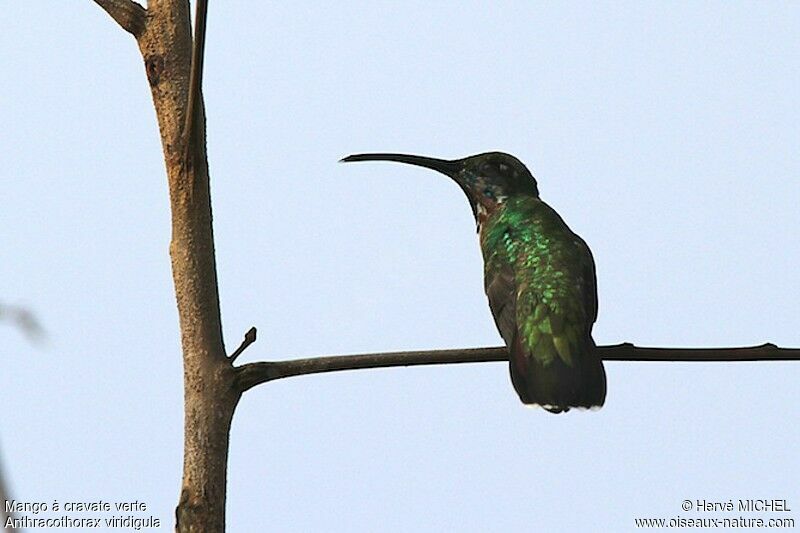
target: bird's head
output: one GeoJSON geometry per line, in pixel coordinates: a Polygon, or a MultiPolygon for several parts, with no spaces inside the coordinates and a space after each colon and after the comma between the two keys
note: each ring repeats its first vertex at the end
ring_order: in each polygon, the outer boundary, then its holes
{"type": "Polygon", "coordinates": [[[414,155],[387,153],[356,154],[343,158],[341,162],[366,161],[391,161],[415,165],[435,170],[448,176],[455,181],[467,196],[477,223],[481,223],[481,217],[491,212],[510,197],[519,196],[539,197],[536,180],[522,162],[512,155],[501,152],[488,152],[454,160],[447,160],[414,155]]]}

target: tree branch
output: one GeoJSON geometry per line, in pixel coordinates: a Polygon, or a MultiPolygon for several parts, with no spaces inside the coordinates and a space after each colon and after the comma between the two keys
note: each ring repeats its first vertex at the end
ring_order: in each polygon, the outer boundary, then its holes
{"type": "Polygon", "coordinates": [[[198,121],[197,116],[197,109],[202,98],[201,92],[203,69],[207,11],[207,0],[197,0],[196,7],[194,35],[192,50],[189,82],[188,99],[183,130],[183,154],[184,162],[188,165],[190,156],[194,153],[191,150],[192,143],[198,138],[195,132],[198,121]]]}
{"type": "MultiPolygon", "coordinates": [[[[480,348],[376,353],[318,357],[280,361],[250,363],[237,368],[237,384],[242,391],[273,380],[302,375],[336,371],[403,366],[508,361],[506,347],[480,348]]],[[[599,346],[598,351],[602,359],[608,361],[690,362],[751,361],[779,361],[800,360],[800,349],[781,348],[769,343],[759,346],[731,348],[664,348],[638,347],[628,342],[616,345],[599,346]]]]}
{"type": "Polygon", "coordinates": [[[132,0],[93,0],[103,9],[125,30],[138,38],[144,28],[146,19],[147,12],[145,8],[132,0]]]}
{"type": "MultiPolygon", "coordinates": [[[[148,0],[142,30],[125,18],[126,11],[135,15],[137,10],[131,0],[95,1],[106,10],[128,31],[139,31],[136,41],[142,55],[158,121],[170,195],[172,233],[169,247],[180,328],[184,375],[184,460],[181,493],[176,511],[176,532],[222,532],[225,528],[225,498],[230,425],[240,394],[235,385],[235,371],[226,355],[222,333],[216,266],[202,96],[199,90],[201,73],[197,59],[192,69],[193,44],[189,0],[148,0]],[[191,141],[187,149],[185,141],[187,112],[191,118],[191,141]],[[194,101],[190,106],[190,85],[194,101]],[[195,81],[189,82],[193,70],[195,81]]],[[[203,43],[197,40],[195,49],[203,43]]]]}
{"type": "Polygon", "coordinates": [[[229,357],[231,364],[246,350],[246,348],[256,341],[257,335],[257,330],[255,327],[251,327],[246,333],[242,342],[240,345],[229,357]]]}
{"type": "Polygon", "coordinates": [[[782,348],[770,343],[750,347],[716,348],[670,348],[638,347],[630,343],[623,343],[618,345],[598,346],[598,352],[603,360],[608,361],[653,362],[745,362],[768,361],[787,361],[800,360],[800,348],[782,348]]]}

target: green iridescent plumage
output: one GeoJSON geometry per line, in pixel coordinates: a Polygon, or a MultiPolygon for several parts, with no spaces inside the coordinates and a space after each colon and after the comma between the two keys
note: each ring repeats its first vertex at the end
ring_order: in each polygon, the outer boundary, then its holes
{"type": "Polygon", "coordinates": [[[437,170],[452,178],[467,196],[478,226],[485,265],[485,289],[497,327],[508,348],[512,382],[521,400],[527,404],[539,405],[554,413],[564,412],[573,407],[589,408],[603,406],[606,392],[606,376],[591,336],[591,329],[597,315],[596,279],[594,262],[590,250],[582,239],[572,232],[557,213],[540,199],[536,182],[524,164],[510,154],[490,152],[455,160],[446,160],[402,154],[363,154],[346,157],[343,161],[362,161],[381,160],[407,163],[437,170]]]}
{"type": "Polygon", "coordinates": [[[490,283],[494,278],[493,273],[501,271],[508,265],[513,269],[516,289],[516,307],[515,320],[522,340],[543,365],[551,365],[554,358],[559,357],[567,364],[573,366],[572,355],[585,333],[589,317],[582,298],[589,280],[583,280],[585,261],[591,260],[588,249],[566,226],[557,214],[542,201],[529,197],[509,199],[501,209],[487,220],[481,232],[481,245],[484,257],[486,278],[490,283]]]}
{"type": "Polygon", "coordinates": [[[481,246],[485,263],[485,287],[498,328],[512,354],[512,380],[523,401],[543,405],[555,412],[566,410],[571,406],[588,407],[602,404],[605,393],[605,378],[601,363],[595,352],[590,333],[597,312],[594,265],[591,253],[583,240],[572,232],[557,213],[539,198],[525,195],[510,197],[485,219],[481,228],[481,246]]]}

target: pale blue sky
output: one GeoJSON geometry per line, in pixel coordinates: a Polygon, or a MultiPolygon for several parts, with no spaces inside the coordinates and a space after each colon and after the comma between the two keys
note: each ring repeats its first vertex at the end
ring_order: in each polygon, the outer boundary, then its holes
{"type": "MultiPolygon", "coordinates": [[[[231,351],[251,324],[259,327],[259,341],[242,356],[241,362],[313,355],[492,345],[500,343],[482,289],[482,266],[470,211],[459,188],[439,174],[400,165],[338,165],[339,157],[358,151],[400,151],[452,158],[497,148],[518,155],[538,177],[541,194],[589,244],[597,261],[600,303],[596,342],[670,346],[800,345],[798,231],[800,227],[800,6],[789,2],[539,3],[531,2],[281,3],[210,2],[205,87],[218,263],[225,335],[231,351]]],[[[365,371],[293,378],[247,392],[234,419],[228,487],[229,531],[634,531],[634,517],[709,516],[680,510],[682,499],[784,498],[800,523],[799,400],[800,363],[749,364],[607,363],[609,397],[602,411],[555,416],[522,408],[501,364],[365,371]]],[[[182,447],[182,379],[177,322],[168,256],[169,218],[166,181],[149,90],[136,44],[91,2],[6,2],[0,24],[0,180],[0,250],[0,299],[31,307],[50,333],[41,349],[8,326],[1,327],[0,444],[13,495],[23,501],[144,500],[169,531],[179,491],[182,447]]]]}

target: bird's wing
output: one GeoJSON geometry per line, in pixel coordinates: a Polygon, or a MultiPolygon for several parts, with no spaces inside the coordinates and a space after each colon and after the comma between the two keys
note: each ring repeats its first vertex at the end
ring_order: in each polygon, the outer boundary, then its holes
{"type": "Polygon", "coordinates": [[[591,250],[582,238],[576,235],[576,244],[579,249],[579,253],[583,255],[587,260],[581,276],[579,280],[581,284],[580,291],[584,296],[586,313],[592,323],[596,322],[598,312],[597,278],[595,262],[591,250]]]}
{"type": "Polygon", "coordinates": [[[523,346],[522,339],[517,327],[517,302],[518,290],[516,276],[513,265],[496,257],[485,269],[485,290],[496,325],[508,349],[512,384],[523,402],[528,404],[537,402],[530,394],[524,377],[529,373],[529,360],[527,347],[523,346]]]}
{"type": "Polygon", "coordinates": [[[507,346],[511,347],[516,331],[516,304],[517,290],[514,270],[511,264],[503,261],[496,261],[492,268],[488,268],[485,273],[485,290],[496,325],[507,346]]]}

